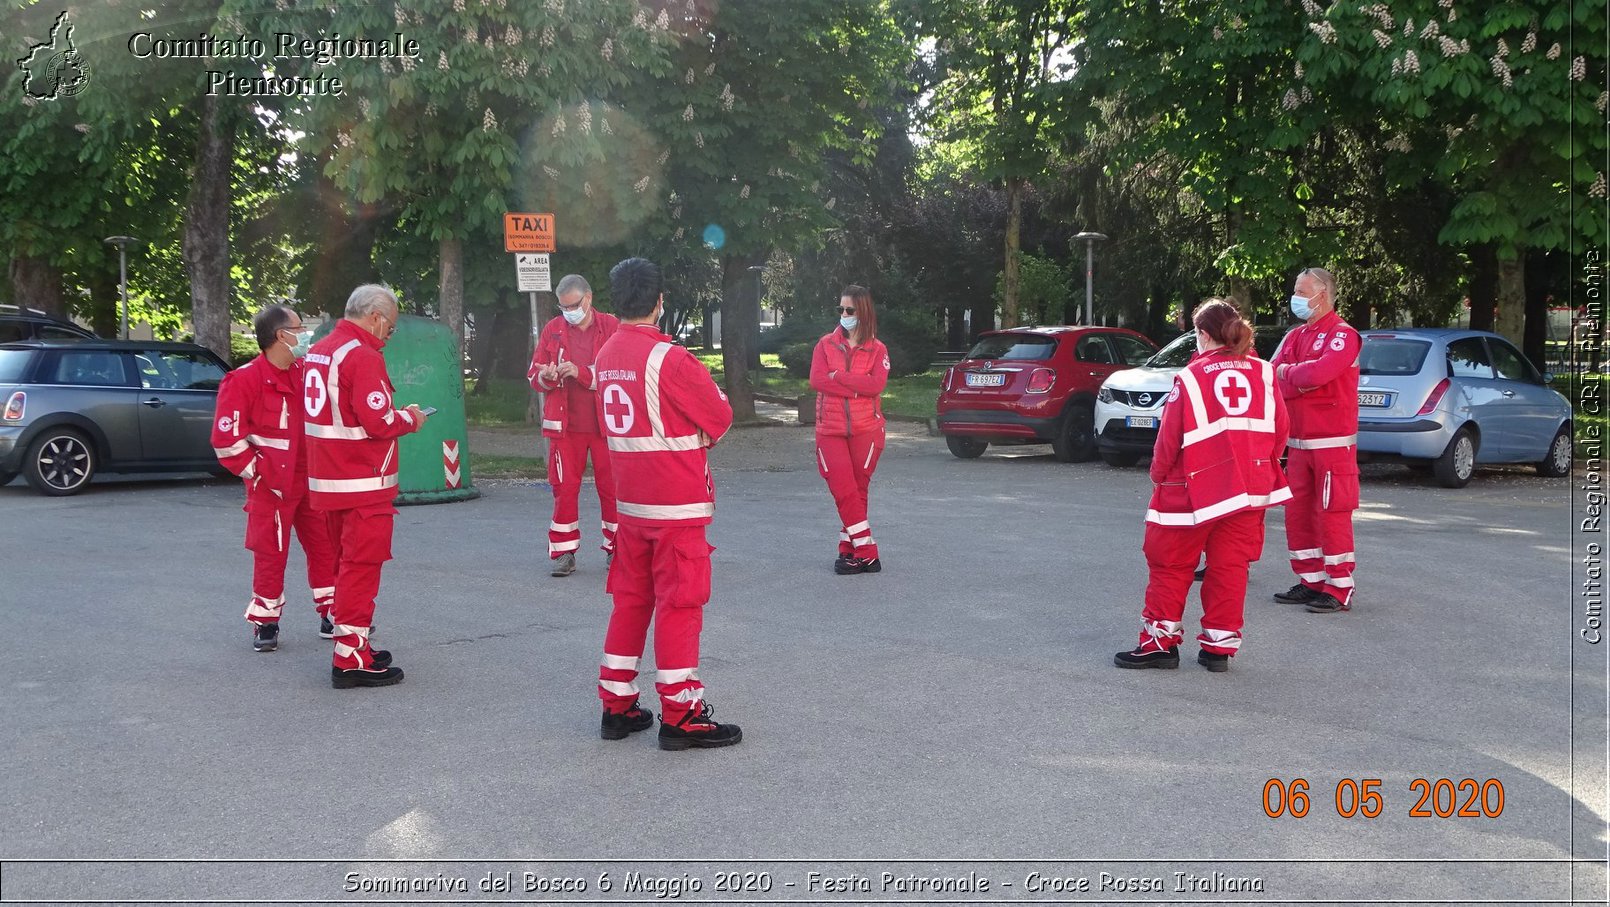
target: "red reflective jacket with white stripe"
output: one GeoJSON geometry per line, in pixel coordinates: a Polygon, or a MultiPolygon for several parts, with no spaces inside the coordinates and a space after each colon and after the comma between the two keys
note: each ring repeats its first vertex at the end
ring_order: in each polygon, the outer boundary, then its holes
{"type": "Polygon", "coordinates": [[[1360,370],[1359,363],[1362,341],[1358,333],[1333,311],[1311,325],[1302,325],[1289,332],[1273,362],[1274,366],[1291,365],[1278,385],[1290,408],[1292,447],[1308,449],[1349,446],[1356,443],[1359,412],[1357,396],[1360,370]]]}
{"type": "Polygon", "coordinates": [[[383,342],[351,321],[341,320],[327,337],[315,344],[307,355],[303,391],[308,452],[308,483],[311,505],[320,510],[342,510],[392,502],[398,492],[398,447],[395,439],[418,429],[411,414],[393,406],[393,391],[380,350],[383,342]]]}
{"type": "Polygon", "coordinates": [[[1276,389],[1272,365],[1254,356],[1238,359],[1222,348],[1198,355],[1178,374],[1165,407],[1150,469],[1154,490],[1145,521],[1165,526],[1192,526],[1245,510],[1264,508],[1287,501],[1292,496],[1279,461],[1287,441],[1288,419],[1284,401],[1276,389]]]}
{"type": "Polygon", "coordinates": [[[850,346],[848,334],[840,326],[821,338],[814,349],[810,380],[811,386],[817,393],[815,433],[820,435],[845,437],[884,430],[884,418],[881,407],[881,395],[887,384],[890,362],[886,346],[875,338],[858,347],[850,346]]]}
{"type": "Polygon", "coordinates": [[[212,445],[221,464],[247,483],[273,490],[283,497],[299,497],[305,490],[306,468],[302,406],[303,364],[300,360],[281,370],[261,355],[227,374],[220,385],[211,435],[212,445]]]}
{"type": "MultiPolygon", "coordinates": [[[[539,377],[541,367],[567,361],[575,363],[579,374],[574,380],[584,391],[597,392],[595,367],[597,352],[620,327],[620,322],[614,315],[593,310],[593,322],[587,330],[591,335],[592,356],[585,358],[574,353],[586,345],[571,339],[583,335],[581,329],[571,325],[561,316],[554,317],[541,331],[527,376],[533,388],[544,393],[542,431],[545,437],[557,437],[571,429],[568,408],[572,394],[557,392],[565,383],[550,385],[539,377]]],[[[595,408],[594,393],[574,395],[595,408]]]]}
{"type": "Polygon", "coordinates": [[[608,444],[615,477],[619,523],[651,527],[707,525],[714,514],[714,489],[705,452],[731,428],[732,412],[729,403],[704,366],[690,353],[649,324],[623,324],[599,351],[595,361],[598,389],[598,420],[608,444]]]}

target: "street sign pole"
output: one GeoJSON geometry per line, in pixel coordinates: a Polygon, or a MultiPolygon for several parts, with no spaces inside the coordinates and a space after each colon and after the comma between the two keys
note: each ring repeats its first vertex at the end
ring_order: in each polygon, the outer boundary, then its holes
{"type": "MultiPolygon", "coordinates": [[[[530,291],[529,296],[530,319],[532,325],[529,348],[528,361],[533,361],[541,328],[539,312],[538,295],[536,291],[530,291]]],[[[533,411],[534,421],[540,426],[544,404],[544,395],[533,386],[533,411]]],[[[548,452],[548,441],[539,429],[538,438],[538,451],[545,464],[548,452]]]]}
{"type": "MultiPolygon", "coordinates": [[[[517,275],[517,291],[528,293],[531,323],[530,356],[534,359],[541,328],[538,293],[551,291],[551,273],[549,253],[555,250],[554,219],[552,213],[531,213],[509,212],[504,215],[505,251],[514,253],[517,275]]],[[[540,426],[545,396],[533,385],[528,416],[540,426]]],[[[538,431],[538,452],[546,461],[548,449],[547,439],[538,431]]]]}

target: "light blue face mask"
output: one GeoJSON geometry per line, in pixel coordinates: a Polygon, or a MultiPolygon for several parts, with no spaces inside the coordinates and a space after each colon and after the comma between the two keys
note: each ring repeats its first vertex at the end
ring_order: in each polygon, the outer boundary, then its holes
{"type": "Polygon", "coordinates": [[[1312,314],[1312,310],[1309,298],[1293,294],[1290,298],[1290,308],[1293,315],[1298,318],[1306,321],[1312,314]]]}
{"type": "Polygon", "coordinates": [[[841,327],[847,332],[855,330],[858,324],[858,316],[841,316],[840,321],[841,327]]]}
{"type": "Polygon", "coordinates": [[[297,358],[301,358],[305,356],[309,350],[313,337],[314,332],[311,330],[304,330],[296,333],[297,343],[291,348],[293,355],[297,358]]]}
{"type": "Polygon", "coordinates": [[[565,320],[571,325],[578,325],[587,317],[587,312],[583,306],[578,306],[572,309],[561,309],[561,313],[565,320]]]}

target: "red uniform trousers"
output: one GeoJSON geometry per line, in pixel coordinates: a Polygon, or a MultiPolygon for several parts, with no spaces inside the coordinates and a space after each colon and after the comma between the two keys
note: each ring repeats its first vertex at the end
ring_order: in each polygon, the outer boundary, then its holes
{"type": "Polygon", "coordinates": [[[1293,448],[1288,451],[1287,475],[1293,495],[1286,507],[1286,530],[1292,569],[1304,586],[1312,590],[1329,594],[1345,605],[1349,605],[1354,589],[1355,554],[1352,515],[1360,501],[1359,478],[1355,446],[1310,450],[1293,448]]]}
{"type": "Polygon", "coordinates": [[[1197,526],[1164,526],[1146,523],[1143,549],[1149,568],[1139,649],[1143,651],[1166,650],[1182,642],[1182,622],[1186,600],[1200,556],[1206,553],[1208,569],[1201,586],[1202,632],[1196,637],[1203,649],[1213,654],[1234,655],[1239,649],[1250,563],[1260,558],[1264,539],[1264,510],[1251,508],[1197,526]]]}
{"type": "Polygon", "coordinates": [[[549,436],[548,475],[555,499],[553,515],[548,534],[550,558],[556,558],[565,553],[577,551],[580,547],[579,498],[583,475],[590,453],[599,498],[604,552],[613,552],[617,528],[616,494],[611,462],[606,439],[602,434],[590,432],[566,432],[557,437],[549,436]]]}
{"type": "Polygon", "coordinates": [[[249,622],[261,624],[278,622],[284,603],[285,575],[293,527],[306,557],[308,581],[317,613],[327,615],[335,592],[335,558],[325,515],[311,509],[306,493],[289,500],[282,498],[265,487],[252,488],[249,484],[245,509],[248,514],[245,547],[254,553],[252,598],[244,615],[249,622]]]}
{"type": "Polygon", "coordinates": [[[329,617],[335,626],[333,666],[342,669],[369,668],[374,664],[369,639],[383,563],[392,557],[391,549],[395,508],[390,503],[326,512],[337,563],[335,600],[329,617]]]}
{"type": "Polygon", "coordinates": [[[704,526],[676,526],[652,528],[629,524],[622,526],[616,538],[616,550],[606,586],[615,603],[607,628],[598,691],[607,712],[622,713],[631,707],[640,692],[635,683],[651,620],[655,626],[656,689],[659,695],[663,721],[674,726],[690,711],[698,712],[705,690],[697,675],[703,609],[711,594],[711,554],[715,549],[707,543],[704,526]]]}
{"type": "Polygon", "coordinates": [[[868,494],[869,484],[885,446],[885,432],[880,430],[847,436],[816,435],[819,472],[827,483],[841,519],[838,550],[840,555],[852,555],[869,560],[878,558],[878,548],[872,536],[868,520],[868,494]]]}

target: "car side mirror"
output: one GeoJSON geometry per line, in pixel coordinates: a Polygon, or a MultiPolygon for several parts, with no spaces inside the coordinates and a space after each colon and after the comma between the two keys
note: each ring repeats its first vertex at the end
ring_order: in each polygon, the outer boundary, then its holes
{"type": "Polygon", "coordinates": [[[1546,385],[1551,385],[1554,381],[1556,376],[1551,372],[1544,372],[1542,376],[1543,382],[1546,385]]]}

